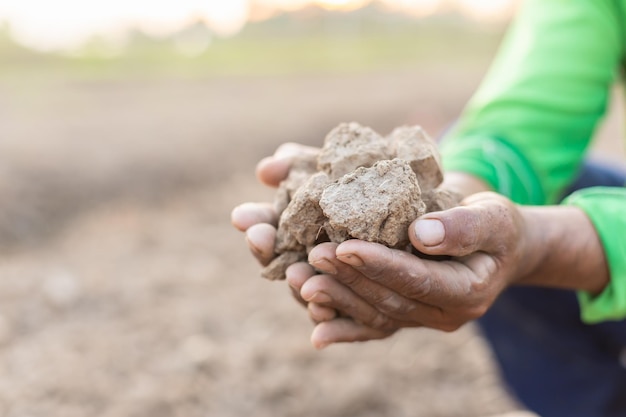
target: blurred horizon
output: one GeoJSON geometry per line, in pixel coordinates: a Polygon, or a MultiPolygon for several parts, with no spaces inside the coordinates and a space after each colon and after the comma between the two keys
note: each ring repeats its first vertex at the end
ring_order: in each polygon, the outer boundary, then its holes
{"type": "MultiPolygon", "coordinates": [[[[141,199],[178,193],[185,189],[212,184],[234,172],[247,169],[281,142],[296,140],[315,144],[339,121],[357,120],[383,132],[403,123],[420,123],[436,136],[456,115],[486,69],[503,35],[507,21],[478,22],[453,7],[422,16],[378,2],[356,2],[337,0],[312,3],[301,0],[293,8],[262,19],[255,19],[230,36],[218,36],[200,15],[164,36],[139,25],[132,26],[121,44],[95,33],[73,52],[35,50],[17,41],[11,23],[0,24],[0,115],[4,140],[0,141],[6,185],[21,196],[14,201],[28,201],[34,212],[24,211],[18,203],[9,217],[0,210],[0,247],[3,233],[11,241],[36,241],[44,232],[81,212],[117,198],[141,199]],[[235,144],[240,146],[234,155],[227,149],[235,144]]],[[[394,2],[399,7],[452,4],[452,0],[429,0],[394,2]]],[[[63,9],[61,0],[53,8],[63,9]]],[[[36,0],[20,0],[30,5],[36,0]]]]}
{"type": "Polygon", "coordinates": [[[284,11],[262,19],[252,20],[231,36],[218,36],[199,15],[166,35],[153,33],[140,25],[130,26],[123,38],[111,38],[97,34],[91,35],[79,46],[70,51],[34,49],[17,41],[12,24],[0,21],[0,77],[17,83],[29,79],[38,81],[72,79],[145,79],[164,77],[193,78],[210,76],[277,75],[316,73],[351,73],[393,70],[412,70],[426,66],[446,65],[450,62],[462,62],[467,68],[477,64],[482,67],[497,46],[508,23],[508,19],[479,22],[456,9],[440,8],[438,12],[420,18],[404,10],[391,8],[380,2],[369,3],[346,13],[345,9],[315,4],[284,11]]]}
{"type": "Polygon", "coordinates": [[[203,26],[205,30],[202,34],[196,33],[196,46],[181,46],[182,51],[192,55],[201,53],[211,45],[212,38],[229,38],[238,34],[250,23],[285,17],[298,19],[316,13],[316,9],[344,14],[362,9],[375,9],[377,13],[403,15],[408,19],[417,20],[432,16],[453,15],[485,25],[502,23],[509,19],[521,0],[293,0],[233,0],[226,2],[215,0],[180,0],[174,3],[158,3],[141,0],[126,1],[118,0],[95,3],[76,0],[65,0],[49,3],[38,0],[4,0],[0,6],[0,24],[6,37],[22,47],[38,51],[67,53],[80,56],[86,52],[85,46],[97,40],[108,48],[108,55],[119,54],[129,42],[136,31],[150,37],[165,38],[175,36],[191,26],[203,26]]]}

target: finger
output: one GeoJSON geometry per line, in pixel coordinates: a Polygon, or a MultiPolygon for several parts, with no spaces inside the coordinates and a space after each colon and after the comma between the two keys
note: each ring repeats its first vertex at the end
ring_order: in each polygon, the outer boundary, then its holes
{"type": "Polygon", "coordinates": [[[311,276],[315,275],[315,270],[308,264],[304,262],[300,262],[292,264],[288,267],[285,273],[287,282],[295,299],[300,303],[306,307],[309,303],[301,297],[300,292],[302,286],[311,276]]]}
{"type": "MultiPolygon", "coordinates": [[[[450,302],[454,302],[467,296],[471,288],[472,277],[473,271],[462,263],[449,261],[431,261],[421,259],[407,252],[391,249],[379,244],[356,240],[347,241],[338,246],[336,250],[337,257],[344,262],[351,265],[367,278],[409,299],[417,302],[412,313],[425,318],[422,323],[426,325],[426,320],[432,323],[436,323],[442,319],[440,309],[436,307],[450,302]]],[[[411,311],[405,303],[400,303],[396,300],[397,306],[393,309],[389,308],[397,314],[407,314],[411,311]]]]}
{"type": "Polygon", "coordinates": [[[246,241],[251,252],[260,263],[265,266],[275,257],[274,249],[274,245],[276,234],[276,230],[272,225],[264,223],[260,223],[254,225],[247,229],[246,234],[246,241]]]}
{"type": "Polygon", "coordinates": [[[316,296],[315,301],[320,302],[326,297],[333,301],[325,301],[338,310],[357,321],[375,327],[387,325],[389,320],[384,315],[387,311],[387,307],[400,305],[408,309],[412,301],[404,299],[391,291],[386,287],[367,278],[360,272],[347,263],[341,261],[336,255],[336,250],[339,245],[335,243],[329,242],[315,246],[309,253],[309,263],[318,270],[326,274],[307,283],[307,286],[301,289],[301,293],[306,297],[316,296]]]}
{"type": "Polygon", "coordinates": [[[373,328],[391,328],[399,324],[380,311],[335,279],[328,275],[315,275],[305,282],[300,293],[301,297],[308,302],[332,308],[357,321],[373,328]]]}
{"type": "Polygon", "coordinates": [[[320,323],[315,328],[311,336],[311,342],[316,349],[322,349],[333,343],[352,342],[374,340],[387,338],[393,334],[396,330],[387,330],[387,331],[370,328],[361,324],[357,323],[350,319],[341,318],[320,323]]]}
{"type": "Polygon", "coordinates": [[[278,187],[278,186],[282,180],[286,179],[291,165],[291,158],[284,158],[266,157],[257,164],[256,171],[256,175],[260,182],[271,187],[278,187]]]}
{"type": "Polygon", "coordinates": [[[482,251],[453,261],[434,261],[424,260],[406,252],[390,249],[384,246],[357,240],[351,240],[341,244],[337,249],[337,257],[352,265],[365,276],[387,287],[401,296],[381,300],[366,294],[360,294],[367,302],[376,304],[377,308],[406,328],[406,322],[446,331],[454,331],[469,320],[482,316],[505,285],[504,281],[494,284],[492,279],[497,267],[495,259],[482,251]],[[407,303],[407,299],[414,303],[407,303]]]}
{"type": "Polygon", "coordinates": [[[442,317],[442,312],[439,308],[422,303],[418,300],[407,298],[403,293],[371,279],[359,270],[348,263],[342,262],[341,258],[335,257],[335,251],[342,246],[334,243],[324,243],[314,248],[309,255],[309,262],[326,274],[313,277],[301,288],[301,296],[305,299],[330,306],[358,322],[373,328],[408,327],[413,327],[427,324],[432,327],[445,327],[442,317]]]}
{"type": "Polygon", "coordinates": [[[308,308],[310,316],[315,323],[335,318],[338,314],[336,310],[330,307],[323,306],[316,303],[310,303],[302,298],[300,291],[302,287],[311,277],[315,275],[315,271],[308,263],[300,262],[289,266],[286,271],[286,279],[294,297],[299,302],[308,308]]]}
{"type": "Polygon", "coordinates": [[[498,252],[502,246],[502,235],[498,230],[509,230],[513,225],[513,206],[500,198],[483,197],[470,205],[453,208],[445,211],[429,213],[416,220],[410,227],[409,236],[412,244],[419,251],[431,255],[447,255],[459,257],[480,251],[498,252]]]}
{"type": "Polygon", "coordinates": [[[301,290],[302,286],[308,279],[316,274],[316,273],[312,266],[305,262],[298,262],[291,265],[287,268],[285,273],[287,282],[289,286],[293,288],[299,292],[301,290]]]}
{"type": "Polygon", "coordinates": [[[232,209],[231,216],[231,222],[234,227],[241,231],[245,231],[254,225],[261,223],[267,223],[276,226],[278,221],[278,216],[272,204],[268,203],[244,203],[232,209]]]}
{"type": "Polygon", "coordinates": [[[322,306],[316,303],[310,302],[307,307],[309,314],[312,320],[316,323],[320,323],[325,321],[329,321],[336,318],[337,314],[336,310],[331,308],[322,306]]]}
{"type": "Polygon", "coordinates": [[[263,183],[272,187],[276,187],[287,177],[293,158],[299,155],[316,155],[320,149],[294,143],[285,143],[278,148],[273,156],[265,158],[258,163],[256,169],[257,178],[263,183]]]}

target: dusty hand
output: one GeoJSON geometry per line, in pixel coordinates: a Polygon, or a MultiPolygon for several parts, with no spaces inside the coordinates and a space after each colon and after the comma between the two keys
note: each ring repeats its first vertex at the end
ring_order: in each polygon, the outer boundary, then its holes
{"type": "MultiPolygon", "coordinates": [[[[246,233],[246,240],[252,253],[262,265],[267,265],[274,256],[274,241],[279,214],[275,210],[271,203],[264,202],[260,203],[248,202],[235,207],[231,213],[231,221],[234,227],[246,233]]],[[[287,177],[293,158],[297,155],[305,153],[317,153],[319,149],[293,143],[287,143],[280,146],[272,156],[265,158],[258,163],[256,170],[257,178],[264,184],[275,188],[287,177]]]]}
{"type": "Polygon", "coordinates": [[[479,193],[465,199],[462,206],[447,211],[425,214],[411,226],[409,234],[413,246],[422,253],[430,255],[450,255],[451,259],[443,261],[424,260],[410,253],[359,240],[350,240],[339,245],[328,243],[317,246],[309,255],[309,263],[326,274],[312,275],[306,280],[288,277],[290,284],[299,290],[304,300],[342,311],[354,320],[331,320],[318,324],[311,337],[315,346],[322,347],[331,343],[382,338],[401,328],[422,326],[447,331],[453,331],[469,321],[483,315],[501,291],[515,279],[527,273],[528,225],[517,207],[507,199],[494,193],[479,193]]]}
{"type": "MultiPolygon", "coordinates": [[[[265,202],[258,203],[254,202],[248,202],[235,207],[231,214],[231,221],[234,227],[246,233],[246,241],[250,251],[261,264],[265,266],[275,257],[274,246],[279,213],[275,211],[273,204],[265,202]]],[[[295,156],[305,154],[318,153],[320,149],[293,143],[287,143],[280,146],[273,155],[260,161],[256,170],[257,178],[264,184],[275,188],[287,177],[292,162],[295,156]]],[[[335,317],[335,310],[321,307],[313,303],[308,303],[300,298],[299,291],[293,291],[294,295],[299,302],[307,305],[311,316],[316,321],[329,320],[335,317]]],[[[296,277],[305,279],[312,274],[313,269],[307,263],[297,263],[290,268],[290,272],[295,272],[296,277]],[[310,273],[308,276],[302,272],[310,273]]]]}

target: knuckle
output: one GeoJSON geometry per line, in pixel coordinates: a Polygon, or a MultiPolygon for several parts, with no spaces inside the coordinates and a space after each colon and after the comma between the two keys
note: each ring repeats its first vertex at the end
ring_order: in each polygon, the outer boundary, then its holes
{"type": "Polygon", "coordinates": [[[375,281],[380,281],[384,280],[389,271],[392,270],[394,260],[394,256],[393,253],[388,261],[377,262],[373,262],[367,267],[366,274],[369,278],[375,281]]]}
{"type": "Polygon", "coordinates": [[[462,251],[466,251],[470,252],[480,244],[480,237],[482,234],[482,223],[479,217],[475,212],[465,218],[465,223],[467,227],[460,235],[462,237],[459,241],[459,249],[462,251]]]}
{"type": "Polygon", "coordinates": [[[411,274],[410,280],[408,281],[406,291],[410,298],[419,300],[426,298],[432,293],[433,289],[433,282],[430,276],[426,275],[418,274],[411,274]]]}
{"type": "Polygon", "coordinates": [[[480,239],[482,228],[482,222],[476,207],[465,206],[451,209],[442,219],[446,230],[446,239],[445,243],[448,248],[458,254],[464,254],[472,252],[475,247],[480,243],[480,239]]]}
{"type": "Polygon", "coordinates": [[[403,271],[403,260],[399,254],[403,254],[405,253],[380,245],[376,249],[375,256],[370,257],[368,262],[364,266],[359,268],[362,273],[372,280],[377,282],[386,281],[391,276],[397,275],[397,271],[403,271]]]}
{"type": "Polygon", "coordinates": [[[338,281],[349,287],[353,288],[357,287],[361,283],[362,279],[357,273],[345,272],[334,276],[337,278],[338,281]]]}
{"type": "Polygon", "coordinates": [[[378,310],[387,315],[392,316],[401,316],[405,315],[413,309],[402,298],[401,296],[395,293],[390,293],[376,301],[376,303],[378,310]]]}
{"type": "Polygon", "coordinates": [[[515,224],[517,209],[514,203],[508,199],[500,195],[495,201],[496,202],[494,211],[493,216],[497,217],[493,220],[498,224],[505,227],[515,224]]]}
{"type": "Polygon", "coordinates": [[[370,327],[374,329],[381,330],[389,330],[392,326],[392,321],[389,316],[381,312],[376,312],[365,324],[370,327]]]}

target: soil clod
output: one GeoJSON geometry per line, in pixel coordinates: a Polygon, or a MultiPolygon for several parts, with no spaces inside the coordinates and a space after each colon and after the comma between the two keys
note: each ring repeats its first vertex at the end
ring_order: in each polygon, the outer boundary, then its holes
{"type": "Polygon", "coordinates": [[[295,161],[286,180],[281,183],[274,205],[281,214],[276,237],[277,257],[263,270],[262,275],[269,279],[284,279],[287,267],[293,263],[306,260],[308,252],[317,244],[330,241],[338,243],[354,238],[383,244],[391,248],[404,249],[409,246],[408,229],[411,222],[426,212],[442,210],[458,205],[459,196],[447,190],[437,188],[444,178],[436,145],[420,126],[397,128],[386,139],[370,128],[354,123],[344,123],[332,130],[327,136],[315,163],[310,155],[295,161]]]}

